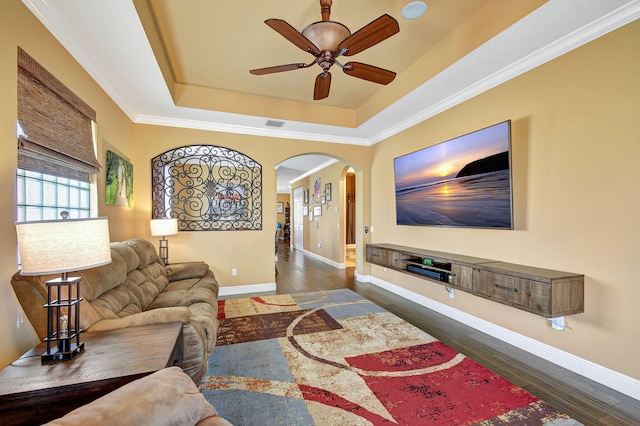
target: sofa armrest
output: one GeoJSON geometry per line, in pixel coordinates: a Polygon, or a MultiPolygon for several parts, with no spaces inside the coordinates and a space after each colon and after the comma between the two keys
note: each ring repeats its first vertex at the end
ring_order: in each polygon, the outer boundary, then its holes
{"type": "Polygon", "coordinates": [[[168,276],[169,282],[187,279],[198,278],[202,278],[208,275],[213,275],[209,268],[208,264],[204,262],[185,262],[181,263],[169,264],[165,266],[168,276]]]}
{"type": "Polygon", "coordinates": [[[207,417],[199,421],[196,426],[233,426],[230,422],[223,418],[216,415],[217,416],[213,416],[207,417]]]}
{"type": "Polygon", "coordinates": [[[210,423],[218,425],[230,424],[219,417],[214,407],[208,402],[190,378],[177,367],[170,367],[129,383],[96,400],[73,411],[61,418],[47,424],[51,426],[80,426],[92,424],[148,425],[195,425],[202,420],[213,417],[212,422],[219,419],[222,423],[210,423]]]}
{"type": "Polygon", "coordinates": [[[160,324],[174,322],[188,323],[191,317],[191,313],[187,307],[169,307],[165,308],[160,308],[142,312],[115,319],[109,319],[98,321],[86,330],[88,332],[94,332],[119,329],[129,327],[154,324],[160,324]]]}

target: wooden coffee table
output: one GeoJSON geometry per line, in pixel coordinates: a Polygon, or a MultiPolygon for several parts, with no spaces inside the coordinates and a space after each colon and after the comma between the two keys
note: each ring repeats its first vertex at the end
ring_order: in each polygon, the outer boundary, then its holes
{"type": "Polygon", "coordinates": [[[81,341],[85,343],[85,350],[71,361],[42,365],[40,356],[47,348],[43,342],[0,371],[0,425],[40,424],[62,416],[70,411],[95,399],[129,382],[169,366],[182,365],[182,324],[178,322],[125,328],[116,330],[81,334],[81,341]]]}

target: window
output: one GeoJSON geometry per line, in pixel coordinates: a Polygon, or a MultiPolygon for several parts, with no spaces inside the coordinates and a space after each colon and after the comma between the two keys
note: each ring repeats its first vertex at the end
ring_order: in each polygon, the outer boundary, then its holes
{"type": "Polygon", "coordinates": [[[55,220],[61,218],[60,214],[63,210],[68,212],[71,219],[90,218],[90,183],[22,169],[17,169],[17,221],[55,220]]]}

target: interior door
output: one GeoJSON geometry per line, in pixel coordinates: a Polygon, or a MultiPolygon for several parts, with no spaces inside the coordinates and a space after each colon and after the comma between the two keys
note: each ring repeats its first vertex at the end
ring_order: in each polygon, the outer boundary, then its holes
{"type": "Polygon", "coordinates": [[[304,247],[303,240],[303,209],[304,201],[303,188],[299,187],[294,189],[293,198],[293,240],[294,248],[297,250],[303,251],[304,247]]]}

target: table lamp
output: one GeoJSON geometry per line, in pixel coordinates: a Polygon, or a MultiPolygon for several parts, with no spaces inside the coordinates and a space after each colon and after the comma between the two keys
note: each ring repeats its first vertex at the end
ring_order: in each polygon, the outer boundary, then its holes
{"type": "Polygon", "coordinates": [[[16,222],[16,227],[22,275],[43,275],[60,273],[61,277],[47,281],[47,304],[43,307],[47,308],[47,335],[44,340],[48,349],[41,356],[42,364],[70,360],[84,350],[84,343],[80,343],[80,317],[79,304],[81,300],[79,285],[82,277],[68,277],[67,273],[104,265],[111,262],[110,240],[107,217],[102,218],[16,222]]]}
{"type": "Polygon", "coordinates": [[[170,219],[151,219],[150,223],[151,235],[154,236],[163,236],[159,241],[159,256],[164,266],[168,264],[168,241],[165,237],[169,235],[176,235],[178,232],[178,228],[177,219],[174,218],[170,219]]]}

